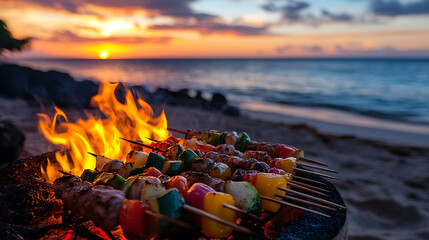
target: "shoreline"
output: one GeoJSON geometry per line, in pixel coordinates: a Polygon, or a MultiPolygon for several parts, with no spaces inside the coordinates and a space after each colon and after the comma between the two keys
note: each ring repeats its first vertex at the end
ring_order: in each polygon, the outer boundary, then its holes
{"type": "Polygon", "coordinates": [[[321,133],[330,135],[341,136],[349,136],[364,140],[368,140],[379,141],[383,143],[411,147],[418,147],[429,148],[429,126],[405,123],[394,121],[374,118],[370,117],[337,110],[314,107],[303,107],[271,103],[246,102],[238,105],[243,115],[256,120],[262,120],[274,123],[295,124],[304,124],[315,129],[321,133]]]}

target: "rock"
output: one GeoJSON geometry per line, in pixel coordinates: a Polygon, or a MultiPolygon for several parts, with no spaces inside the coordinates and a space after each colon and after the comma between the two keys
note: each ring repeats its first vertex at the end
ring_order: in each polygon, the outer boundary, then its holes
{"type": "Polygon", "coordinates": [[[227,104],[227,100],[225,96],[223,94],[219,93],[214,93],[210,102],[210,103],[212,107],[213,108],[218,110],[223,108],[222,107],[226,104],[227,104]]]}
{"type": "Polygon", "coordinates": [[[25,136],[15,125],[8,121],[0,121],[0,160],[0,166],[5,164],[16,160],[19,156],[21,150],[24,144],[25,136]]]}

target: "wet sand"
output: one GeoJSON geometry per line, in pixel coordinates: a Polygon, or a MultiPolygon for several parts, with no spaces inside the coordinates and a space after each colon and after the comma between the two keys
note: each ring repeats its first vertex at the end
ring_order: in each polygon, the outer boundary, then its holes
{"type": "MultiPolygon", "coordinates": [[[[400,142],[383,142],[382,139],[361,138],[353,137],[352,132],[345,135],[329,134],[303,124],[306,121],[288,122],[284,117],[261,120],[256,120],[267,114],[247,111],[244,116],[238,118],[225,116],[217,112],[202,111],[197,109],[174,107],[167,106],[165,110],[169,127],[184,130],[190,128],[202,130],[217,129],[223,131],[246,131],[253,140],[262,141],[284,143],[304,149],[307,157],[326,163],[331,168],[339,171],[338,180],[333,182],[340,191],[348,207],[349,239],[429,239],[429,187],[429,149],[422,146],[404,146],[411,141],[412,135],[403,134],[400,142]]],[[[12,100],[0,98],[0,119],[10,120],[26,134],[25,148],[21,157],[41,154],[50,150],[44,138],[38,133],[36,113],[41,110],[28,106],[24,100],[12,100]]],[[[74,110],[73,114],[79,115],[79,111],[74,110]]]]}

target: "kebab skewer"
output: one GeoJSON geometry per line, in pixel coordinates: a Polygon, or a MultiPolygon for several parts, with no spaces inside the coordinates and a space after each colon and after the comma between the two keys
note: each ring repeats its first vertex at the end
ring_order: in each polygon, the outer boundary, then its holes
{"type": "MultiPolygon", "coordinates": [[[[216,181],[210,181],[211,183],[209,184],[219,191],[223,191],[225,188],[225,182],[220,179],[216,178],[216,181]]],[[[151,163],[150,163],[152,159],[157,160],[157,163],[165,161],[163,157],[158,155],[154,153],[150,153],[149,156],[156,156],[153,158],[148,158],[143,164],[146,166],[151,166],[155,164],[151,163]]],[[[279,186],[280,190],[295,194],[300,195],[299,193],[290,189],[286,188],[286,185],[282,186],[283,185],[279,186]]],[[[122,161],[116,160],[111,161],[106,164],[105,163],[104,169],[113,169],[110,167],[105,168],[115,161],[121,165],[123,165],[122,161]]],[[[305,200],[303,200],[289,196],[283,195],[283,198],[287,198],[293,200],[302,202],[305,200]]],[[[318,201],[324,202],[329,204],[330,202],[313,197],[312,199],[318,201]]],[[[304,202],[308,204],[315,206],[320,207],[321,205],[315,203],[309,202],[304,202]]],[[[196,167],[192,169],[202,171],[202,167],[196,167]]],[[[156,166],[159,169],[164,169],[161,164],[156,166]]],[[[205,161],[209,160],[207,159],[201,159],[199,160],[205,161]]],[[[134,158],[138,157],[138,155],[133,155],[134,158]]],[[[159,174],[154,176],[158,176],[162,174],[160,171],[159,174]]],[[[181,172],[175,172],[175,174],[179,174],[181,172]]],[[[284,179],[284,177],[279,175],[279,177],[284,179]]],[[[322,208],[326,209],[326,207],[322,205],[322,208]]],[[[183,165],[183,162],[177,162],[179,163],[183,165]]],[[[343,208],[343,206],[339,205],[337,206],[339,206],[343,208]]],[[[329,208],[331,209],[329,210],[335,210],[333,209],[329,208]]],[[[335,205],[334,203],[331,204],[335,205]]],[[[164,170],[162,171],[165,172],[164,170]]],[[[194,182],[196,181],[191,181],[194,182]]],[[[206,183],[208,182],[203,182],[206,183]]]]}
{"type": "MultiPolygon", "coordinates": [[[[265,162],[255,160],[254,158],[245,159],[234,156],[230,157],[224,154],[219,154],[215,152],[210,152],[206,154],[201,159],[194,151],[181,149],[179,152],[175,151],[176,156],[179,153],[180,157],[174,157],[180,159],[184,162],[176,161],[173,163],[181,165],[179,164],[185,165],[184,169],[206,172],[210,172],[211,175],[225,180],[230,177],[231,172],[230,167],[234,170],[241,168],[247,170],[258,170],[262,172],[268,172],[271,170],[265,162]],[[215,163],[210,159],[215,159],[215,163]]],[[[280,168],[293,172],[293,163],[292,159],[278,159],[275,164],[280,168]]],[[[132,158],[136,159],[133,161],[140,161],[140,155],[144,162],[138,164],[140,165],[146,165],[148,158],[148,154],[143,152],[132,152],[132,158]]],[[[288,182],[288,185],[313,193],[325,196],[327,195],[300,185],[296,182],[288,182]]],[[[150,146],[134,141],[124,139],[124,140],[151,148],[150,146]]],[[[160,164],[166,160],[159,156],[157,163],[160,164]]],[[[269,156],[265,159],[271,163],[273,161],[269,156]]],[[[149,161],[148,165],[157,167],[149,161]]],[[[170,149],[181,145],[175,145],[169,148],[170,149]]],[[[292,175],[288,174],[288,181],[292,175]]],[[[167,163],[172,163],[172,161],[167,161],[167,163]]],[[[159,169],[161,166],[158,165],[159,169]]]]}
{"type": "MultiPolygon", "coordinates": [[[[53,184],[44,181],[40,179],[34,178],[36,182],[55,189],[56,197],[63,200],[63,202],[74,214],[82,216],[88,219],[93,220],[94,224],[106,230],[113,230],[119,225],[123,226],[124,231],[139,235],[151,233],[155,236],[157,234],[150,231],[151,227],[159,228],[156,223],[154,226],[148,226],[144,224],[138,224],[132,221],[138,220],[147,224],[154,223],[154,221],[150,221],[144,214],[184,226],[190,229],[195,230],[196,229],[182,222],[174,220],[181,216],[180,209],[184,209],[198,215],[203,216],[202,221],[203,232],[208,236],[215,238],[223,237],[228,235],[234,230],[253,235],[260,238],[261,236],[248,229],[234,223],[235,213],[227,209],[224,212],[230,211],[230,214],[223,214],[222,217],[229,216],[230,222],[217,216],[212,214],[185,203],[183,198],[177,189],[170,189],[158,198],[154,200],[142,202],[135,200],[125,199],[125,195],[122,191],[114,189],[108,186],[92,185],[86,181],[81,181],[79,177],[71,175],[66,175],[55,180],[53,184]],[[222,223],[224,227],[220,231],[218,225],[213,225],[213,221],[222,223]]],[[[216,209],[216,205],[224,203],[216,200],[222,193],[214,193],[207,197],[210,206],[216,209]]],[[[165,231],[160,231],[159,234],[165,234],[165,231]]],[[[230,202],[234,200],[229,195],[230,202]]],[[[162,220],[159,225],[163,225],[162,220]]],[[[164,226],[164,230],[169,229],[164,226]]]]}
{"type": "MultiPolygon", "coordinates": [[[[302,149],[298,149],[294,147],[283,144],[273,144],[264,142],[260,143],[253,141],[251,141],[249,145],[250,146],[242,145],[243,150],[247,149],[251,149],[256,150],[256,149],[267,150],[272,158],[281,157],[285,158],[288,157],[295,157],[300,160],[324,166],[328,166],[326,164],[313,160],[304,157],[304,152],[302,149]]],[[[222,133],[215,130],[211,130],[203,133],[199,131],[189,129],[186,132],[170,128],[167,128],[167,130],[174,132],[180,133],[185,135],[184,139],[187,140],[193,139],[203,140],[215,146],[219,144],[225,143],[234,145],[241,137],[242,139],[243,133],[239,135],[234,131],[222,133]]]]}

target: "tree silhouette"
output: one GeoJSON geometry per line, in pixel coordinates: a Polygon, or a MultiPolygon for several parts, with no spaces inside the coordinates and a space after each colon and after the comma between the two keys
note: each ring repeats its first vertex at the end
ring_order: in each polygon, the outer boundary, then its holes
{"type": "Polygon", "coordinates": [[[20,51],[28,45],[30,41],[30,38],[20,39],[15,39],[12,35],[12,34],[8,29],[6,23],[2,20],[0,20],[0,54],[2,54],[4,50],[15,51],[20,51]]]}

